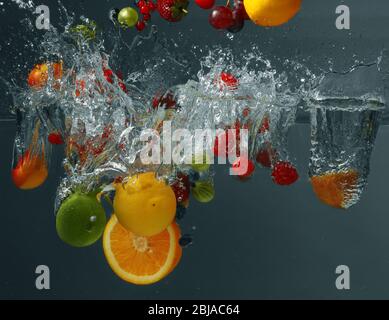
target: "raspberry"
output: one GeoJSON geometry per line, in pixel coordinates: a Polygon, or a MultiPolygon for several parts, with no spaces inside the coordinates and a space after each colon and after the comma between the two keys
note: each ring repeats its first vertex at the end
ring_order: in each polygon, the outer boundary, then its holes
{"type": "Polygon", "coordinates": [[[234,172],[238,175],[239,178],[243,179],[251,177],[251,176],[255,170],[255,166],[253,162],[249,159],[240,157],[234,163],[232,167],[234,172]],[[240,168],[242,159],[243,160],[247,161],[247,168],[245,172],[244,173],[242,168],[240,168]]]}
{"type": "Polygon", "coordinates": [[[256,157],[257,164],[258,163],[262,165],[262,166],[266,168],[270,168],[271,166],[271,157],[270,152],[266,149],[261,149],[258,153],[256,157]]]}
{"type": "Polygon", "coordinates": [[[299,177],[298,173],[296,169],[291,163],[285,161],[281,161],[277,163],[273,169],[272,176],[274,183],[284,186],[286,185],[290,185],[297,181],[299,177]]]}

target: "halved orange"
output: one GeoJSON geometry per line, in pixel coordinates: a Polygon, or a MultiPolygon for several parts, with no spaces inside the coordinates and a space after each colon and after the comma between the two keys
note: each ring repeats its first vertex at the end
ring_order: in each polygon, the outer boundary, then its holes
{"type": "Polygon", "coordinates": [[[181,258],[182,250],[178,242],[180,237],[180,230],[178,225],[174,222],[169,227],[159,234],[148,237],[138,236],[121,226],[114,214],[112,216],[105,229],[103,240],[103,246],[105,255],[108,262],[113,271],[123,280],[133,284],[142,285],[152,284],[158,282],[172,272],[178,264],[181,258]]]}
{"type": "Polygon", "coordinates": [[[349,203],[352,199],[354,194],[358,187],[358,183],[359,175],[357,171],[353,169],[349,169],[351,170],[336,172],[329,172],[324,174],[311,177],[311,182],[314,191],[318,198],[323,202],[333,207],[346,209],[351,205],[349,203]]]}

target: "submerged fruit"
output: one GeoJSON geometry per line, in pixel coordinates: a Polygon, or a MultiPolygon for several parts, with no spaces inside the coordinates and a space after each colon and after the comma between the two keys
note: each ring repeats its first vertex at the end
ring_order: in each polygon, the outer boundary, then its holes
{"type": "Polygon", "coordinates": [[[277,184],[283,186],[290,185],[294,183],[298,180],[299,176],[297,171],[295,167],[290,163],[285,161],[280,161],[278,162],[277,162],[273,169],[272,174],[273,181],[277,184]]]}
{"type": "Polygon", "coordinates": [[[16,167],[12,171],[12,178],[14,183],[17,187],[21,189],[26,190],[34,189],[42,185],[46,180],[48,176],[48,170],[46,160],[43,152],[39,155],[33,154],[28,150],[18,161],[16,167]]]}
{"type": "Polygon", "coordinates": [[[301,4],[303,0],[244,0],[244,5],[247,13],[250,19],[256,24],[262,26],[278,26],[283,24],[287,22],[297,14],[300,9],[301,4]]]}
{"type": "Polygon", "coordinates": [[[317,196],[321,201],[330,206],[338,208],[342,208],[346,209],[350,206],[349,202],[353,200],[353,197],[358,189],[358,183],[359,175],[356,170],[347,170],[349,171],[335,172],[329,172],[324,174],[311,177],[311,183],[314,191],[317,196]]]}
{"type": "Polygon", "coordinates": [[[255,170],[255,164],[251,160],[246,157],[241,156],[233,163],[232,168],[233,171],[239,178],[244,179],[248,178],[252,176],[255,170]]]}
{"type": "Polygon", "coordinates": [[[181,234],[180,230],[177,224],[173,223],[160,233],[150,237],[138,236],[124,228],[118,221],[117,217],[114,214],[107,225],[104,233],[103,242],[104,251],[107,261],[114,272],[122,279],[127,282],[139,285],[148,285],[159,281],[171,273],[179,263],[182,255],[182,249],[178,244],[181,234]]]}
{"type": "Polygon", "coordinates": [[[116,185],[116,193],[113,204],[115,213],[121,225],[130,231],[140,236],[152,236],[161,232],[169,226],[174,219],[176,211],[176,198],[172,188],[163,181],[157,179],[154,172],[148,172],[130,177],[128,181],[124,183],[116,185]]]}
{"type": "MultiPolygon", "coordinates": [[[[49,67],[51,66],[53,69],[53,74],[54,80],[59,80],[62,78],[63,74],[63,65],[62,61],[57,63],[47,64],[38,64],[34,66],[34,67],[29,74],[28,78],[28,82],[29,86],[35,89],[41,89],[45,87],[48,81],[49,75],[49,67]]],[[[58,86],[55,85],[54,88],[58,90],[58,86]]]]}
{"type": "Polygon", "coordinates": [[[215,195],[215,192],[213,184],[207,181],[198,181],[194,183],[194,187],[192,188],[192,192],[195,199],[200,202],[205,203],[212,201],[215,195]]]}
{"type": "Polygon", "coordinates": [[[83,247],[88,246],[96,242],[102,236],[106,222],[106,215],[103,207],[96,197],[96,193],[84,194],[76,192],[68,197],[61,205],[56,218],[56,227],[58,235],[65,243],[75,247],[83,247]]]}

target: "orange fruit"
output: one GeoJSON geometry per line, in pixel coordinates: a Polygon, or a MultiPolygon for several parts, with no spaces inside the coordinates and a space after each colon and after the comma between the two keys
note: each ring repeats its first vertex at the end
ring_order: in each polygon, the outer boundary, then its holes
{"type": "Polygon", "coordinates": [[[283,24],[287,22],[297,14],[301,6],[302,0],[244,0],[244,5],[247,13],[250,19],[256,24],[262,26],[278,26],[283,24]]]}
{"type": "Polygon", "coordinates": [[[121,225],[130,231],[140,236],[147,237],[157,235],[167,228],[174,220],[176,212],[176,198],[172,188],[163,181],[156,178],[154,172],[148,172],[131,176],[126,183],[115,184],[116,190],[113,206],[115,214],[121,225]]]}
{"type": "Polygon", "coordinates": [[[121,226],[115,214],[113,215],[105,228],[103,239],[103,246],[105,255],[108,262],[113,271],[123,280],[130,283],[140,285],[147,285],[155,283],[164,278],[172,272],[178,264],[181,258],[182,250],[178,242],[180,237],[180,230],[178,225],[174,222],[159,234],[149,237],[138,236],[121,226]]]}
{"type": "Polygon", "coordinates": [[[318,198],[323,202],[333,207],[346,209],[350,206],[349,201],[351,201],[358,187],[358,183],[359,175],[357,171],[352,169],[352,170],[343,171],[339,172],[329,172],[322,175],[315,176],[311,177],[311,182],[314,191],[318,198]]]}
{"type": "MultiPolygon", "coordinates": [[[[37,89],[41,89],[46,86],[48,80],[49,74],[49,67],[53,67],[53,72],[54,80],[60,80],[63,76],[63,62],[48,64],[44,63],[44,64],[36,64],[29,74],[28,79],[28,83],[30,87],[37,89]]],[[[55,89],[59,89],[59,84],[55,82],[54,87],[55,89]]]]}
{"type": "Polygon", "coordinates": [[[37,188],[45,182],[48,176],[48,169],[43,152],[41,156],[32,154],[28,150],[18,161],[16,167],[12,171],[12,178],[15,185],[19,188],[23,190],[28,190],[37,188]]]}

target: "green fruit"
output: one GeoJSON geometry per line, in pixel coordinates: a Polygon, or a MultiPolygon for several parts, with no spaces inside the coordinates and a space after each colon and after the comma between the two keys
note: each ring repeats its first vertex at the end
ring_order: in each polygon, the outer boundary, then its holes
{"type": "Polygon", "coordinates": [[[101,236],[104,230],[106,223],[106,217],[104,209],[100,202],[96,198],[96,194],[82,194],[76,192],[67,198],[61,205],[56,218],[56,227],[58,235],[65,243],[75,247],[85,247],[90,245],[97,241],[101,236]]]}
{"type": "Polygon", "coordinates": [[[209,156],[205,155],[194,155],[192,159],[192,166],[191,164],[192,169],[198,172],[203,172],[208,171],[210,167],[209,160],[209,156]]]}
{"type": "Polygon", "coordinates": [[[134,9],[130,7],[126,7],[126,8],[121,9],[118,15],[118,20],[121,25],[125,27],[131,27],[135,26],[138,21],[139,17],[137,11],[134,9]]]}
{"type": "Polygon", "coordinates": [[[215,195],[215,192],[213,184],[207,181],[197,181],[192,189],[192,193],[195,199],[200,202],[205,203],[212,201],[215,195]]]}

